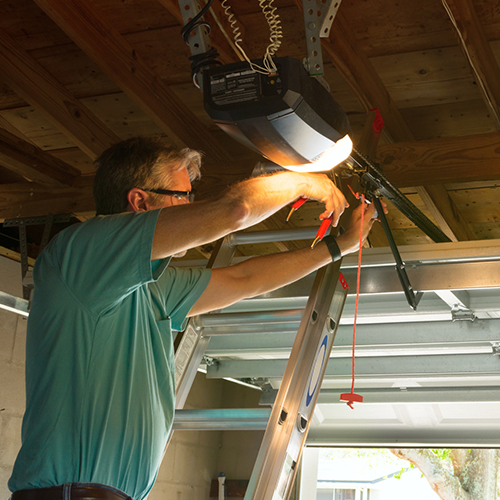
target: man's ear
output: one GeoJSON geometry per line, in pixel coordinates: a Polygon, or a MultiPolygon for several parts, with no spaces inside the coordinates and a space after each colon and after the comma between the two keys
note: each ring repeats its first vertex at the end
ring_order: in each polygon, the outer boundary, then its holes
{"type": "Polygon", "coordinates": [[[146,192],[138,188],[133,188],[127,193],[128,207],[128,211],[147,211],[148,207],[147,208],[148,200],[148,196],[146,192]]]}

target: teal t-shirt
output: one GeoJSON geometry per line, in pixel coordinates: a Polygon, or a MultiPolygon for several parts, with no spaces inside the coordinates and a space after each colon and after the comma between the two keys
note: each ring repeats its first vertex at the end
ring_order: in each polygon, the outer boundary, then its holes
{"type": "Polygon", "coordinates": [[[120,489],[137,500],[144,498],[153,485],[171,429],[174,412],[175,390],[172,330],[182,330],[188,313],[205,289],[210,279],[210,271],[205,269],[179,269],[168,267],[169,260],[151,262],[152,241],[159,210],[98,217],[64,230],[55,237],[38,258],[34,270],[35,289],[28,324],[26,360],[26,388],[27,406],[22,429],[22,445],[9,484],[11,491],[79,482],[101,483],[120,489]]]}

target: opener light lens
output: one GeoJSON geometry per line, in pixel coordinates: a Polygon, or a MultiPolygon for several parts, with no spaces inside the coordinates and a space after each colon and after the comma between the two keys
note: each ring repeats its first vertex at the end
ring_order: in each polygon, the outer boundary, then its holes
{"type": "Polygon", "coordinates": [[[289,165],[291,166],[281,165],[286,169],[297,172],[316,172],[329,171],[342,162],[347,159],[351,152],[353,147],[352,139],[347,135],[338,141],[330,148],[323,152],[319,159],[311,163],[300,165],[289,165]]]}

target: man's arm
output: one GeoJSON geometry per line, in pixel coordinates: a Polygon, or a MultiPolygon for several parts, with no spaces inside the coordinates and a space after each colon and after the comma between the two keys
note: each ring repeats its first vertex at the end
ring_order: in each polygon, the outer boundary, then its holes
{"type": "Polygon", "coordinates": [[[153,243],[152,260],[164,258],[218,239],[232,232],[244,229],[260,222],[300,197],[304,197],[324,203],[326,209],[319,217],[323,219],[333,214],[333,225],[337,224],[341,215],[348,204],[343,195],[327,176],[320,174],[298,174],[291,171],[268,176],[253,178],[235,185],[219,197],[207,201],[186,205],[174,206],[162,209],[157,222],[153,243]]]}
{"type": "MultiPolygon", "coordinates": [[[[332,261],[332,258],[325,243],[321,242],[314,249],[306,248],[294,251],[256,257],[230,267],[214,269],[209,283],[205,291],[190,311],[189,316],[200,314],[226,307],[240,300],[262,294],[276,289],[298,280],[332,261]]],[[[337,243],[343,256],[359,249],[361,205],[353,213],[349,226],[345,232],[337,238],[337,243]]],[[[375,207],[369,204],[364,215],[363,234],[365,240],[374,222],[375,207]]]]}

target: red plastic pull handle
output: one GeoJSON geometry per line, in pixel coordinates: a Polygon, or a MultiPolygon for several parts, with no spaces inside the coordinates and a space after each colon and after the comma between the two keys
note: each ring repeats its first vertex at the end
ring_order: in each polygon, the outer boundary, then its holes
{"type": "Polygon", "coordinates": [[[353,409],[353,404],[354,402],[361,403],[363,402],[363,396],[350,392],[352,393],[345,393],[341,394],[340,399],[340,401],[346,402],[348,406],[352,409],[353,409]]]}

